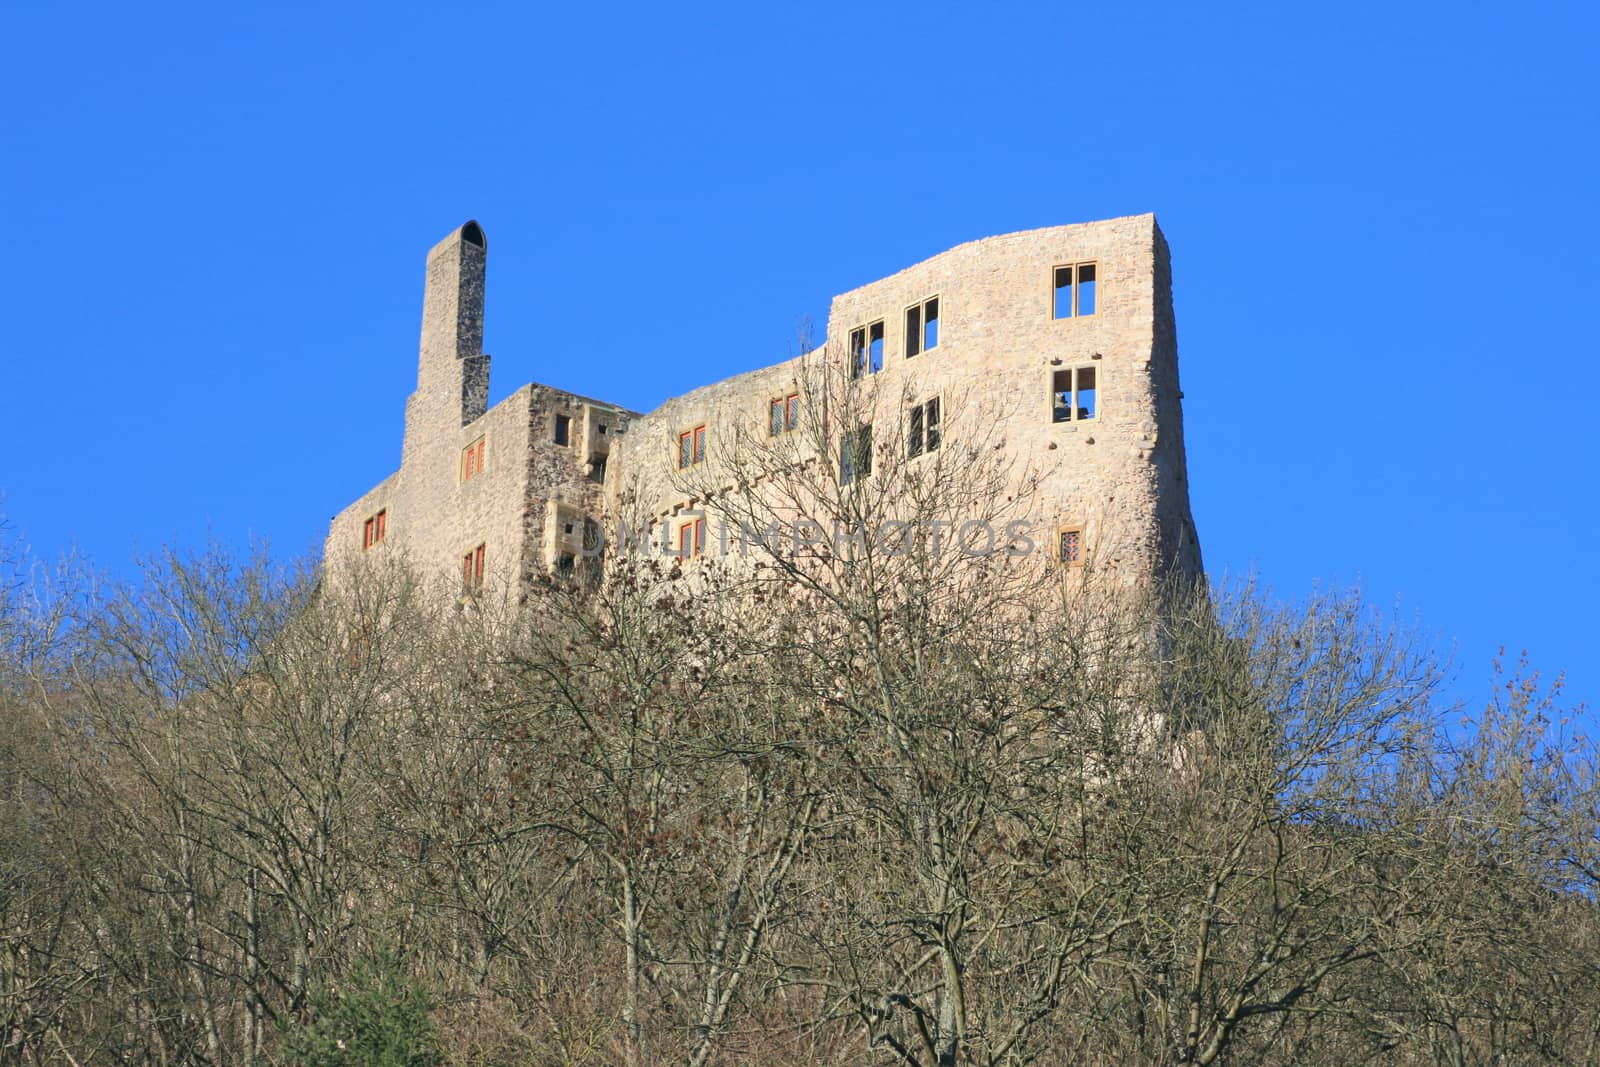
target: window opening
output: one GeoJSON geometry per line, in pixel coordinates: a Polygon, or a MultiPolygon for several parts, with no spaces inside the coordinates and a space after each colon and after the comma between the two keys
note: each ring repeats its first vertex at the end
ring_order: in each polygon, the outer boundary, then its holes
{"type": "Polygon", "coordinates": [[[936,295],[906,310],[905,357],[910,358],[937,346],[939,329],[939,299],[936,295]]]}
{"type": "Polygon", "coordinates": [[[462,468],[462,481],[468,481],[485,470],[485,439],[481,438],[466,447],[463,453],[462,468]]]}
{"type": "Polygon", "coordinates": [[[705,548],[705,518],[700,518],[683,524],[678,530],[678,553],[681,558],[686,559],[702,555],[705,548]]]}
{"type": "Polygon", "coordinates": [[[1059,319],[1095,315],[1097,301],[1096,264],[1091,262],[1069,265],[1057,266],[1054,270],[1054,318],[1059,319]]]}
{"type": "Polygon", "coordinates": [[[1070,566],[1082,564],[1083,560],[1083,532],[1081,527],[1064,527],[1059,532],[1059,540],[1058,557],[1059,561],[1070,566]]]}
{"type": "Polygon", "coordinates": [[[865,477],[871,474],[872,460],[871,426],[866,425],[845,436],[841,443],[840,462],[840,485],[848,485],[860,477],[865,477]]]}
{"type": "Polygon", "coordinates": [[[882,369],[885,331],[883,321],[879,320],[870,324],[853,329],[849,336],[849,355],[852,378],[861,378],[868,374],[876,373],[882,369]]]}
{"type": "Polygon", "coordinates": [[[937,397],[913,407],[910,414],[910,427],[908,449],[909,456],[913,458],[938,449],[942,442],[940,403],[937,397]]]}
{"type": "Polygon", "coordinates": [[[486,549],[486,544],[481,544],[463,555],[462,573],[464,594],[474,594],[480,591],[483,585],[486,549]]]}
{"type": "Polygon", "coordinates": [[[1058,423],[1088,420],[1097,418],[1097,373],[1094,367],[1081,367],[1055,371],[1052,376],[1052,421],[1058,423]]]}
{"type": "Polygon", "coordinates": [[[363,526],[363,550],[369,549],[384,540],[386,533],[386,509],[382,509],[372,516],[366,519],[363,526]]]}
{"type": "Polygon", "coordinates": [[[701,425],[679,434],[678,469],[683,469],[703,461],[705,457],[706,426],[701,425]]]}
{"type": "Polygon", "coordinates": [[[769,404],[769,436],[775,436],[794,430],[797,425],[799,405],[799,396],[796,392],[781,399],[772,399],[769,404]]]}

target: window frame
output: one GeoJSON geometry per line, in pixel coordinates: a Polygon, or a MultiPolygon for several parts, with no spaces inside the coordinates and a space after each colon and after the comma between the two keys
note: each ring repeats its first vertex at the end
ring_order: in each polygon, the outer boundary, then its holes
{"type": "Polygon", "coordinates": [[[386,522],[387,510],[385,506],[366,518],[363,523],[362,542],[362,551],[367,551],[383,543],[386,536],[386,522]]]}
{"type": "Polygon", "coordinates": [[[364,622],[358,625],[353,625],[347,628],[346,645],[349,665],[352,670],[359,670],[364,662],[372,654],[372,627],[370,623],[364,622]]]}
{"type": "Polygon", "coordinates": [[[1048,402],[1051,425],[1071,425],[1099,421],[1102,408],[1100,396],[1103,386],[1100,366],[1093,364],[1075,364],[1071,366],[1050,368],[1048,402]],[[1079,416],[1080,374],[1086,371],[1094,376],[1094,385],[1087,391],[1095,393],[1091,415],[1079,416]],[[1069,375],[1070,389],[1070,401],[1065,409],[1066,418],[1059,418],[1057,413],[1062,410],[1057,404],[1057,398],[1064,390],[1057,390],[1057,378],[1063,374],[1069,375]]]}
{"type": "Polygon", "coordinates": [[[943,418],[942,395],[935,394],[913,405],[908,419],[907,436],[907,460],[914,460],[940,450],[943,442],[943,418]]]}
{"type": "Polygon", "coordinates": [[[685,470],[705,462],[706,441],[708,424],[702,422],[678,433],[677,470],[685,470]]]}
{"type": "Polygon", "coordinates": [[[873,472],[872,455],[872,423],[865,423],[857,426],[841,438],[839,460],[839,485],[843,487],[871,478],[873,472]],[[857,442],[853,450],[849,447],[852,440],[857,442]]]}
{"type": "Polygon", "coordinates": [[[1051,318],[1055,321],[1092,317],[1097,316],[1102,297],[1099,291],[1098,260],[1084,260],[1056,264],[1051,268],[1050,277],[1051,318]],[[1080,312],[1081,270],[1086,267],[1093,273],[1090,282],[1095,285],[1094,306],[1088,313],[1080,312]],[[1060,295],[1059,274],[1062,270],[1071,271],[1069,313],[1065,315],[1060,314],[1060,295]]]}
{"type": "Polygon", "coordinates": [[[486,435],[479,437],[463,450],[461,465],[461,480],[463,484],[486,471],[486,460],[485,455],[486,435]]]}
{"type": "Polygon", "coordinates": [[[552,438],[553,443],[559,447],[572,447],[572,429],[573,419],[570,414],[560,413],[555,413],[553,417],[552,438]]]}
{"type": "Polygon", "coordinates": [[[692,559],[703,555],[705,550],[706,527],[704,515],[700,517],[683,521],[678,528],[678,558],[684,560],[692,559]]]}
{"type": "Polygon", "coordinates": [[[798,392],[792,392],[780,397],[769,399],[768,428],[769,437],[775,438],[793,431],[797,428],[800,396],[798,392]]]}
{"type": "Polygon", "coordinates": [[[1054,562],[1068,569],[1076,569],[1085,566],[1087,551],[1084,523],[1079,522],[1060,524],[1057,529],[1055,544],[1054,562]],[[1068,537],[1075,537],[1076,553],[1075,558],[1067,559],[1065,552],[1068,537]]]}
{"type": "Polygon", "coordinates": [[[887,349],[886,319],[877,318],[851,329],[847,336],[847,356],[851,380],[862,380],[883,371],[885,365],[884,354],[887,349]],[[882,346],[875,367],[872,358],[873,329],[878,330],[882,346]]]}
{"type": "Polygon", "coordinates": [[[902,347],[904,358],[910,359],[939,347],[939,339],[937,335],[933,345],[927,344],[928,309],[930,305],[935,309],[933,317],[934,321],[940,321],[942,317],[941,294],[935,293],[918,302],[906,307],[903,314],[904,334],[902,347]],[[912,326],[912,314],[916,315],[917,324],[914,330],[912,326]]]}
{"type": "Polygon", "coordinates": [[[486,551],[486,542],[481,542],[463,553],[462,590],[463,596],[474,596],[481,593],[484,583],[486,551]]]}

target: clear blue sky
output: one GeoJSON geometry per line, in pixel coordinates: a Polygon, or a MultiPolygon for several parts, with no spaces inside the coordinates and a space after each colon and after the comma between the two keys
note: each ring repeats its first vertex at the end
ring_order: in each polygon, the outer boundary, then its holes
{"type": "Polygon", "coordinates": [[[1600,516],[1597,327],[1600,19],[1593,4],[1146,6],[1076,2],[1020,4],[11,5],[0,33],[4,163],[0,170],[0,489],[9,518],[45,556],[77,545],[113,572],[166,541],[267,539],[284,553],[318,548],[331,514],[397,466],[404,399],[412,386],[425,250],[469,216],[481,220],[491,243],[486,348],[495,356],[492,400],[533,379],[645,410],[694,385],[784,358],[801,316],[824,322],[829,297],[966,240],[1015,230],[1154,210],[1172,243],[1194,509],[1212,572],[1257,570],[1284,597],[1352,581],[1459,648],[1463,692],[1481,694],[1495,647],[1528,648],[1539,667],[1567,670],[1578,696],[1600,697],[1594,531],[1600,516]]]}

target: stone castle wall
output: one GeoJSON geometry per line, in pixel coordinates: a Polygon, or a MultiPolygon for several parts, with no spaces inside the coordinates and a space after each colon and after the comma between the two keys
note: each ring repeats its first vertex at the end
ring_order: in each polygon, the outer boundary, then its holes
{"type": "MultiPolygon", "coordinates": [[[[980,440],[1003,445],[1018,483],[1037,477],[1032,524],[1041,548],[1064,526],[1082,526],[1086,551],[1095,561],[1153,574],[1172,568],[1195,577],[1202,564],[1188,504],[1167,248],[1152,215],[1017,233],[969,243],[834,299],[826,344],[812,357],[847,367],[851,331],[881,321],[885,328],[882,369],[865,376],[875,452],[890,462],[907,456],[908,409],[933,397],[941,400],[943,448],[980,440]],[[1097,306],[1093,315],[1055,319],[1053,269],[1060,264],[1095,263],[1097,306]],[[1095,419],[1055,422],[1052,386],[1056,371],[1090,367],[1097,378],[1095,419]],[[938,298],[940,332],[936,347],[906,356],[906,310],[938,298]]],[[[734,481],[728,450],[765,434],[770,401],[802,388],[805,360],[796,359],[694,390],[635,420],[622,449],[629,482],[613,485],[609,505],[614,512],[626,483],[658,522],[698,502],[696,488],[723,489],[734,481]],[[699,425],[707,426],[707,463],[687,477],[677,469],[677,436],[699,425]]],[[[834,425],[828,435],[836,441],[845,428],[834,425]]]]}
{"type": "Polygon", "coordinates": [[[611,440],[625,430],[628,412],[559,390],[530,383],[485,412],[490,359],[481,350],[487,248],[481,229],[471,222],[436,245],[428,257],[417,389],[407,401],[401,468],[333,519],[325,551],[325,570],[333,574],[358,562],[398,559],[453,586],[460,586],[464,559],[484,545],[484,589],[514,595],[533,567],[555,564],[561,552],[549,548],[564,535],[565,519],[600,512],[602,485],[592,460],[608,453],[611,440]],[[387,518],[383,542],[365,546],[365,522],[382,510],[387,518]],[[467,477],[466,450],[482,441],[481,462],[467,477]],[[555,443],[556,416],[569,418],[566,446],[555,443]]]}
{"type": "MultiPolygon", "coordinates": [[[[1079,527],[1090,559],[1141,574],[1201,572],[1201,557],[1188,502],[1168,248],[1152,215],[1143,215],[1018,233],[971,242],[833,299],[826,343],[808,355],[695,389],[643,415],[540,385],[529,385],[484,413],[489,360],[480,352],[486,241],[472,222],[430,252],[417,389],[409,401],[401,469],[335,518],[326,549],[330,569],[367,555],[400,553],[429,573],[459,574],[461,556],[485,543],[492,586],[513,593],[536,572],[558,568],[581,553],[584,521],[612,524],[621,513],[661,521],[734,487],[741,448],[768,436],[769,402],[806,389],[821,361],[836,371],[849,365],[851,330],[883,322],[883,368],[863,378],[875,450],[888,459],[905,457],[909,407],[939,397],[944,450],[982,439],[1004,450],[1019,481],[1037,479],[1030,512],[1039,549],[1053,551],[1060,527],[1079,527]],[[1054,267],[1094,263],[1096,307],[1090,316],[1054,317],[1054,267]],[[1058,422],[1053,389],[1057,372],[1091,369],[1096,383],[1094,418],[1058,422]],[[906,310],[937,297],[940,327],[936,347],[907,356],[906,310]],[[678,435],[706,427],[706,461],[685,472],[678,470],[678,435]],[[389,513],[385,541],[379,548],[362,550],[362,522],[382,507],[389,513]],[[461,453],[481,436],[486,442],[485,470],[463,481],[461,453]],[[556,444],[556,417],[567,416],[567,444],[556,444]]],[[[845,427],[825,423],[821,440],[838,440],[845,427]]]]}

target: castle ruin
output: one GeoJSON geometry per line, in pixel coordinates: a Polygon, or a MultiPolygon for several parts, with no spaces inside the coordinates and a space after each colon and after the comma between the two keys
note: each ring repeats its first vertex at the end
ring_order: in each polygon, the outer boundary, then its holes
{"type": "MultiPolygon", "coordinates": [[[[881,409],[871,449],[891,449],[909,461],[960,445],[964,434],[981,425],[1028,472],[1034,540],[1062,567],[1099,564],[1138,575],[1199,577],[1203,565],[1188,498],[1169,250],[1152,214],[1020,232],[969,242],[833,299],[824,341],[810,354],[693,389],[644,414],[535,382],[488,408],[490,357],[482,352],[487,243],[482,227],[470,221],[433,247],[427,259],[417,386],[407,403],[400,467],[333,518],[324,565],[331,570],[398,553],[424,574],[459,577],[463,590],[520,590],[537,575],[571,569],[626,503],[659,525],[668,547],[691,554],[704,548],[684,472],[715,485],[725,443],[791,433],[804,416],[806,368],[821,360],[844,376],[876,385],[881,409]]],[[[847,469],[860,428],[852,426],[826,459],[847,469]]]]}

